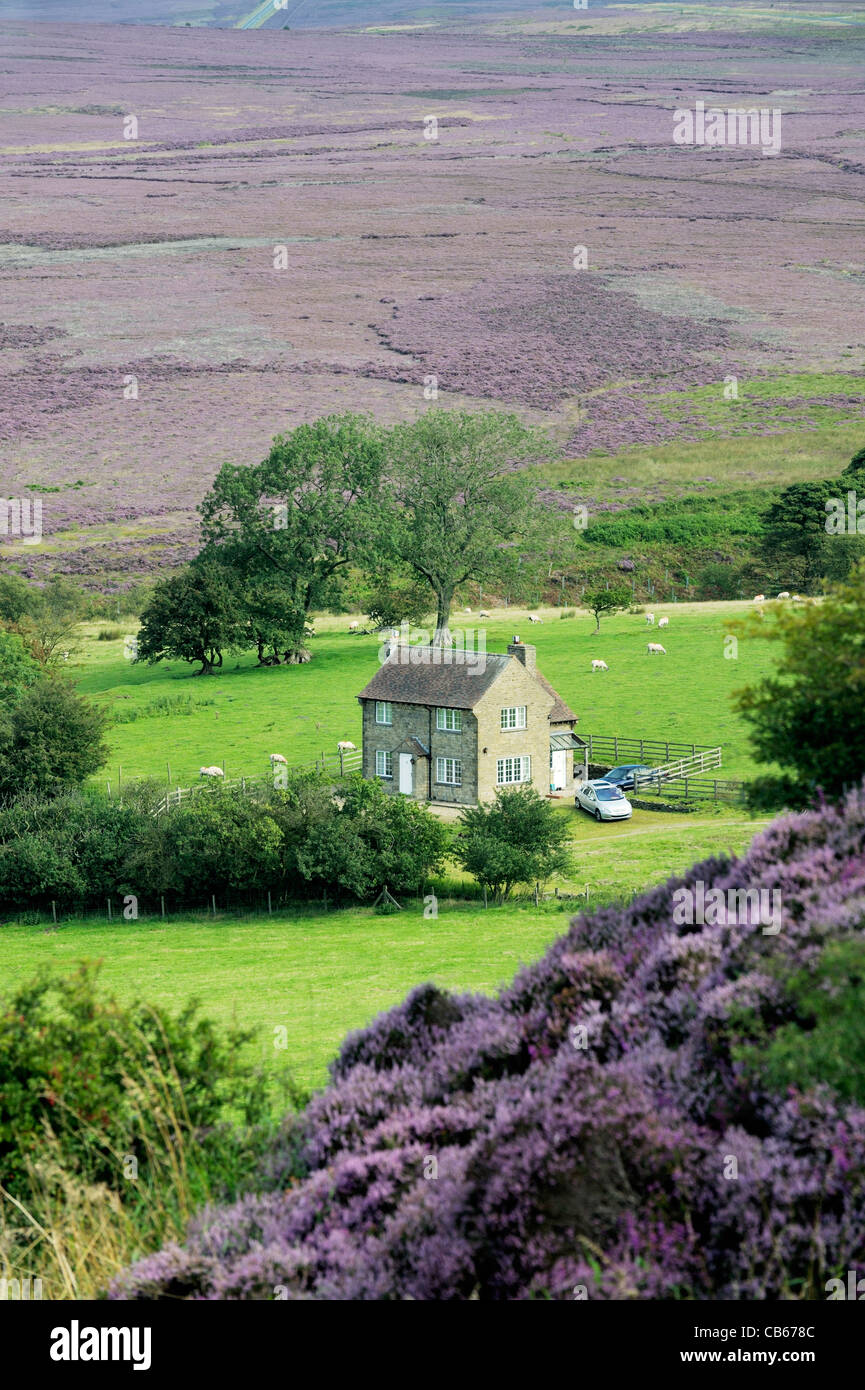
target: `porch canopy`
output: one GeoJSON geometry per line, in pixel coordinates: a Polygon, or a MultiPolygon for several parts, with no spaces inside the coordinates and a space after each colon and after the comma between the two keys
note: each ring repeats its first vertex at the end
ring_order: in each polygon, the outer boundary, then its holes
{"type": "Polygon", "coordinates": [[[550,734],[550,751],[564,751],[569,749],[586,748],[588,744],[571,731],[564,731],[550,734]]]}

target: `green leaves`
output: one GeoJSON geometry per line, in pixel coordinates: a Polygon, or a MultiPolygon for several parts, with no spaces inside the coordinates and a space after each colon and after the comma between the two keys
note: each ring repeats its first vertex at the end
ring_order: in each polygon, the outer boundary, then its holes
{"type": "Polygon", "coordinates": [[[13,796],[26,792],[50,793],[80,785],[103,765],[109,755],[104,739],[107,721],[104,713],[78,695],[68,682],[57,677],[41,679],[25,690],[11,712],[0,725],[0,794],[13,796]]]}
{"type": "Polygon", "coordinates": [[[736,695],[736,705],[752,728],[751,741],[761,761],[780,766],[788,776],[775,784],[777,795],[773,797],[771,785],[762,780],[757,790],[764,806],[788,804],[792,794],[801,804],[811,799],[818,787],[832,797],[865,776],[865,561],[860,561],[845,584],[835,586],[820,604],[801,609],[779,608],[771,623],[752,623],[747,635],[781,642],[783,651],[775,674],[736,695]]]}
{"type": "Polygon", "coordinates": [[[497,791],[494,803],[466,809],[460,818],[460,829],[453,852],[457,862],[500,900],[506,899],[517,884],[546,880],[554,873],[563,871],[569,867],[570,857],[567,848],[568,830],[566,821],[532,787],[497,791]]]}

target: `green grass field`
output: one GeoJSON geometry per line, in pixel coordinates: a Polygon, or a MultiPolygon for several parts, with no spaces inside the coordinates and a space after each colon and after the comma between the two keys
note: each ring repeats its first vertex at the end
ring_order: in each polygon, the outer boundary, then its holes
{"type": "MultiPolygon", "coordinates": [[[[267,917],[219,912],[215,918],[192,914],[172,919],[62,921],[54,932],[42,924],[4,924],[0,993],[42,964],[71,968],[82,959],[102,960],[102,986],[123,1001],[135,995],[176,1008],[197,995],[207,1015],[226,1021],[233,1018],[254,1031],[253,1051],[277,1074],[287,1067],[304,1088],[323,1084],[327,1065],[345,1034],[400,1000],[411,987],[427,979],[453,989],[493,990],[511,979],[520,963],[537,958],[578,908],[627,897],[716,852],[741,852],[763,823],[738,810],[708,806],[691,816],[638,809],[628,823],[599,825],[564,802],[557,810],[569,819],[573,868],[554,885],[579,898],[565,904],[520,902],[485,911],[478,903],[441,898],[439,918],[423,918],[421,902],[409,902],[399,916],[379,917],[369,907],[327,912],[316,907],[267,917]],[[286,1029],[286,1049],[273,1047],[278,1028],[286,1029]]],[[[224,762],[229,777],[266,772],[269,752],[281,752],[293,763],[334,751],[338,738],[360,742],[360,713],[355,696],[378,667],[378,637],[351,635],[347,616],[319,618],[311,663],[299,667],[256,668],[252,658],[230,659],[216,677],[196,678],[181,664],[135,666],[123,656],[123,636],[98,641],[101,624],[85,625],[73,646],[69,665],[80,689],[123,719],[110,730],[111,763],[99,779],[113,784],[151,775],[183,786],[195,782],[199,765],[224,762]]],[[[662,633],[667,657],[648,657],[645,643],[659,637],[638,614],[604,620],[599,635],[587,613],[562,618],[558,610],[541,608],[542,624],[528,624],[526,609],[494,610],[485,624],[487,649],[501,652],[515,631],[538,646],[539,666],[580,715],[579,731],[723,744],[722,776],[746,777],[754,770],[743,727],[729,705],[730,692],[770,669],[769,645],[741,640],[737,660],[724,659],[724,637],[747,604],[656,605],[656,616],[668,613],[671,626],[662,633]],[[605,658],[610,670],[592,675],[591,658],[605,658]]],[[[475,614],[459,614],[454,626],[477,624],[475,614]]],[[[119,629],[134,634],[134,618],[119,629]]]]}
{"type": "Polygon", "coordinates": [[[102,960],[101,986],[122,1002],[136,996],[176,1009],[197,995],[206,1014],[224,1022],[234,1020],[255,1032],[251,1049],[277,1076],[286,1066],[300,1085],[309,1088],[323,1084],[328,1063],[346,1032],[369,1022],[379,1012],[399,1002],[411,987],[428,979],[454,990],[493,991],[511,979],[521,963],[538,958],[578,910],[618,896],[627,897],[708,855],[724,851],[741,852],[763,823],[732,812],[691,816],[638,811],[631,822],[600,826],[588,817],[561,808],[572,820],[573,873],[561,882],[561,890],[580,893],[580,901],[512,904],[486,910],[478,903],[440,899],[438,918],[423,918],[423,903],[408,901],[400,915],[378,916],[369,907],[325,912],[318,908],[265,916],[218,914],[124,922],[99,919],[61,921],[55,931],[42,924],[3,923],[0,995],[43,965],[71,970],[81,960],[102,960]],[[286,1028],[287,1049],[274,1048],[275,1028],[286,1028]]]}
{"type": "MultiPolygon", "coordinates": [[[[313,759],[322,751],[334,753],[338,739],[360,742],[360,709],[355,697],[378,668],[378,637],[348,634],[349,617],[318,619],[312,661],[305,666],[256,668],[253,656],[227,657],[220,675],[196,678],[182,662],[140,666],[123,658],[123,640],[97,641],[98,624],[85,626],[69,664],[80,690],[122,718],[140,716],[111,729],[111,761],[98,780],[112,782],[153,776],[180,786],[196,781],[199,766],[224,763],[227,777],[265,773],[270,752],[280,752],[292,763],[313,759]],[[169,699],[175,708],[159,709],[169,699]]],[[[761,640],[740,641],[736,660],[724,658],[724,640],[731,620],[748,610],[745,602],[654,605],[656,616],[669,615],[671,625],[662,635],[667,657],[648,657],[646,643],[659,638],[642,616],[623,614],[603,621],[599,635],[589,614],[562,619],[557,608],[539,608],[543,624],[528,624],[525,609],[497,610],[484,622],[487,650],[502,652],[514,632],[537,645],[539,667],[579,715],[578,731],[724,745],[721,776],[747,777],[755,771],[743,724],[731,708],[730,693],[769,670],[774,652],[761,640]],[[606,659],[609,672],[592,674],[591,659],[606,659]]],[[[453,626],[477,624],[475,616],[461,613],[453,626]]],[[[124,631],[135,632],[133,619],[124,631]]]]}
{"type": "Polygon", "coordinates": [[[269,917],[218,912],[216,917],[190,915],[125,922],[100,919],[62,920],[54,932],[48,923],[4,923],[0,973],[0,995],[44,965],[71,971],[80,960],[102,960],[102,987],[123,1002],[137,995],[176,1010],[195,994],[208,1016],[253,1029],[252,1052],[277,1074],[287,1067],[301,1087],[318,1087],[343,1035],[401,1000],[412,987],[427,979],[453,990],[493,991],[514,976],[520,964],[538,957],[578,910],[632,895],[715,852],[741,852],[765,822],[727,811],[688,816],[638,810],[626,824],[599,824],[575,810],[561,808],[572,824],[573,871],[557,881],[560,891],[581,895],[577,901],[517,902],[486,910],[479,904],[440,897],[438,918],[424,917],[422,902],[408,901],[399,916],[377,916],[370,907],[325,911],[315,906],[269,917]],[[286,1050],[273,1048],[276,1027],[286,1027],[286,1050]]]}

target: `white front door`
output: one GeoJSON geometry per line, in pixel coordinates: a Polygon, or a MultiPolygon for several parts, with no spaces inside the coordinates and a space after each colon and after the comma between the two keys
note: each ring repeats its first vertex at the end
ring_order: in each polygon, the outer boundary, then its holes
{"type": "Polygon", "coordinates": [[[412,755],[405,753],[399,753],[399,779],[398,786],[399,792],[408,795],[412,795],[413,791],[413,768],[412,755]]]}
{"type": "Polygon", "coordinates": [[[551,783],[554,790],[563,790],[567,785],[567,762],[569,754],[568,750],[554,750],[551,756],[551,783]]]}

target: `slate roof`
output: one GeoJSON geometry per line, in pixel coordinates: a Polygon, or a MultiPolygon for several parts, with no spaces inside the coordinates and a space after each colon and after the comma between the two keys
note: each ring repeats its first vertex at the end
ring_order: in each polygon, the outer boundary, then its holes
{"type": "MultiPolygon", "coordinates": [[[[507,667],[508,662],[517,658],[506,655],[455,651],[444,653],[437,649],[395,648],[391,659],[381,665],[375,675],[358,695],[358,699],[447,708],[472,709],[507,667]],[[430,658],[415,665],[400,659],[420,651],[430,652],[430,658]],[[447,654],[451,661],[441,660],[447,654]]],[[[549,717],[551,723],[574,721],[578,718],[539,671],[533,673],[540,686],[556,700],[549,717]]]]}

